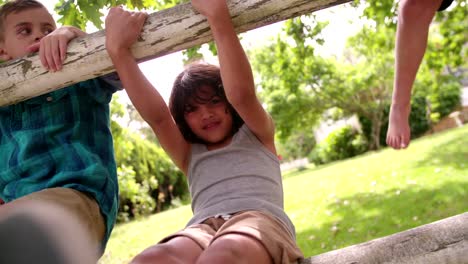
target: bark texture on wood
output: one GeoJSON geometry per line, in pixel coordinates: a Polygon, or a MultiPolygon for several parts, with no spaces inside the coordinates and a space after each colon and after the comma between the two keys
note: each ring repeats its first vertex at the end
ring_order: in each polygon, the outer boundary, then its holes
{"type": "MultiPolygon", "coordinates": [[[[54,73],[48,73],[41,65],[37,55],[33,55],[0,65],[0,106],[12,104],[82,81],[106,74],[115,71],[105,48],[105,34],[103,30],[75,40],[70,43],[64,67],[62,71],[54,73]]],[[[131,49],[139,62],[154,58],[159,57],[211,41],[212,37],[206,19],[194,11],[189,3],[179,5],[172,8],[156,12],[150,15],[142,33],[141,38],[131,49]]],[[[237,31],[243,32],[287,19],[310,13],[318,10],[350,1],[351,0],[229,0],[230,11],[237,31]]]]}
{"type": "Polygon", "coordinates": [[[374,240],[364,243],[343,248],[305,259],[299,264],[381,264],[379,263],[391,264],[468,264],[468,212],[415,228],[392,235],[374,240]]]}

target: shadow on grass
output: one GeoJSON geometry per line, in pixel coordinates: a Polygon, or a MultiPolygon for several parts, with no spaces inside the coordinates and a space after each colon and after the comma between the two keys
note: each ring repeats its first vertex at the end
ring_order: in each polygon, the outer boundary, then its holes
{"type": "Polygon", "coordinates": [[[322,216],[334,220],[331,220],[319,227],[297,233],[297,240],[306,257],[312,256],[322,253],[371,240],[380,237],[386,236],[468,211],[468,182],[449,182],[437,189],[423,189],[416,187],[400,190],[396,189],[390,190],[383,194],[363,193],[348,197],[344,197],[332,202],[327,205],[327,215],[322,216]]]}
{"type": "Polygon", "coordinates": [[[463,169],[468,167],[468,138],[466,134],[460,132],[456,137],[448,139],[433,146],[430,151],[428,151],[421,161],[416,164],[416,166],[431,164],[445,166],[450,166],[457,169],[463,169]]]}

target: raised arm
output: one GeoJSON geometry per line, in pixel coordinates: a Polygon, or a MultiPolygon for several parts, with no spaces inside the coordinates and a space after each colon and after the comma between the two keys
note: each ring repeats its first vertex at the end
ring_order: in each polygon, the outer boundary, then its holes
{"type": "Polygon", "coordinates": [[[129,12],[119,8],[112,8],[109,13],[105,21],[106,29],[106,48],[113,62],[121,80],[133,104],[146,122],[151,126],[162,146],[177,166],[186,174],[187,168],[187,161],[190,145],[186,142],[175,123],[165,102],[159,93],[146,78],[140,70],[136,61],[130,50],[130,46],[135,42],[140,33],[147,16],[145,13],[137,12],[129,12]]]}
{"type": "Polygon", "coordinates": [[[253,76],[250,64],[241,44],[234,29],[229,12],[227,4],[225,0],[192,0],[192,4],[194,8],[207,18],[216,44],[220,66],[221,76],[227,99],[240,115],[247,125],[264,145],[274,153],[276,153],[274,142],[274,124],[269,114],[265,111],[256,95],[253,76]]]}

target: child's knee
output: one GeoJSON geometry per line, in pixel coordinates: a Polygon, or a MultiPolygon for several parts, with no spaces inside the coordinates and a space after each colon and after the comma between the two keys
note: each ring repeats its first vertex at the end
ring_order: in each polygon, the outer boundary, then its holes
{"type": "MultiPolygon", "coordinates": [[[[12,254],[9,255],[11,259],[24,258],[21,255],[29,249],[21,249],[21,244],[27,244],[34,248],[43,248],[47,251],[53,252],[67,261],[62,263],[95,263],[98,259],[98,253],[86,234],[86,228],[65,210],[59,206],[53,205],[41,201],[23,200],[19,203],[9,205],[7,215],[3,216],[0,221],[0,228],[6,228],[11,221],[15,221],[15,229],[9,230],[10,236],[6,239],[12,241],[12,254]],[[32,241],[32,237],[24,236],[24,230],[30,230],[37,238],[32,241]]],[[[39,258],[45,259],[35,259],[34,262],[41,263],[46,263],[48,258],[40,252],[36,252],[39,258]]]]}
{"type": "Polygon", "coordinates": [[[267,250],[260,241],[252,237],[245,235],[232,233],[223,235],[217,238],[213,242],[203,254],[198,263],[271,263],[271,258],[267,250]]]}
{"type": "Polygon", "coordinates": [[[400,18],[404,19],[408,19],[421,20],[422,16],[424,18],[432,19],[436,11],[440,5],[440,1],[413,0],[401,0],[399,6],[399,14],[400,18]]]}
{"type": "Polygon", "coordinates": [[[85,234],[99,248],[104,238],[106,227],[105,228],[104,218],[101,213],[99,206],[95,200],[87,194],[70,188],[52,188],[32,193],[16,200],[11,203],[14,207],[20,208],[32,202],[47,206],[49,205],[58,208],[63,211],[62,215],[67,215],[74,219],[75,222],[85,227],[85,234]]]}
{"type": "Polygon", "coordinates": [[[179,260],[180,256],[172,246],[165,244],[159,244],[148,248],[143,251],[132,259],[131,264],[141,264],[162,263],[183,263],[179,260]]]}

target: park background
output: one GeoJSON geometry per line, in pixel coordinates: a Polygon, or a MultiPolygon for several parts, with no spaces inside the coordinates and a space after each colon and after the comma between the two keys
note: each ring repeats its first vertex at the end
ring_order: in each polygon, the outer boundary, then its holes
{"type": "MultiPolygon", "coordinates": [[[[431,27],[429,45],[414,87],[412,102],[411,126],[413,141],[407,150],[395,151],[387,148],[384,141],[392,89],[394,59],[393,55],[397,1],[356,1],[248,32],[240,35],[256,76],[258,94],[276,122],[278,151],[282,158],[284,171],[285,209],[296,226],[299,244],[305,255],[309,256],[384,236],[468,211],[468,160],[467,115],[467,0],[455,0],[447,11],[438,13],[431,27]]],[[[112,125],[120,189],[120,206],[117,224],[101,263],[126,263],[136,254],[165,236],[183,227],[191,215],[187,185],[184,177],[163,151],[149,128],[131,105],[124,92],[118,92],[112,102],[112,125]]],[[[121,4],[130,9],[141,9],[151,13],[188,1],[170,0],[148,1],[140,0],[42,0],[60,24],[75,25],[90,33],[101,28],[109,5],[121,4]]],[[[188,61],[201,60],[217,64],[211,43],[143,63],[139,66],[167,101],[173,80],[188,61]]]]}

